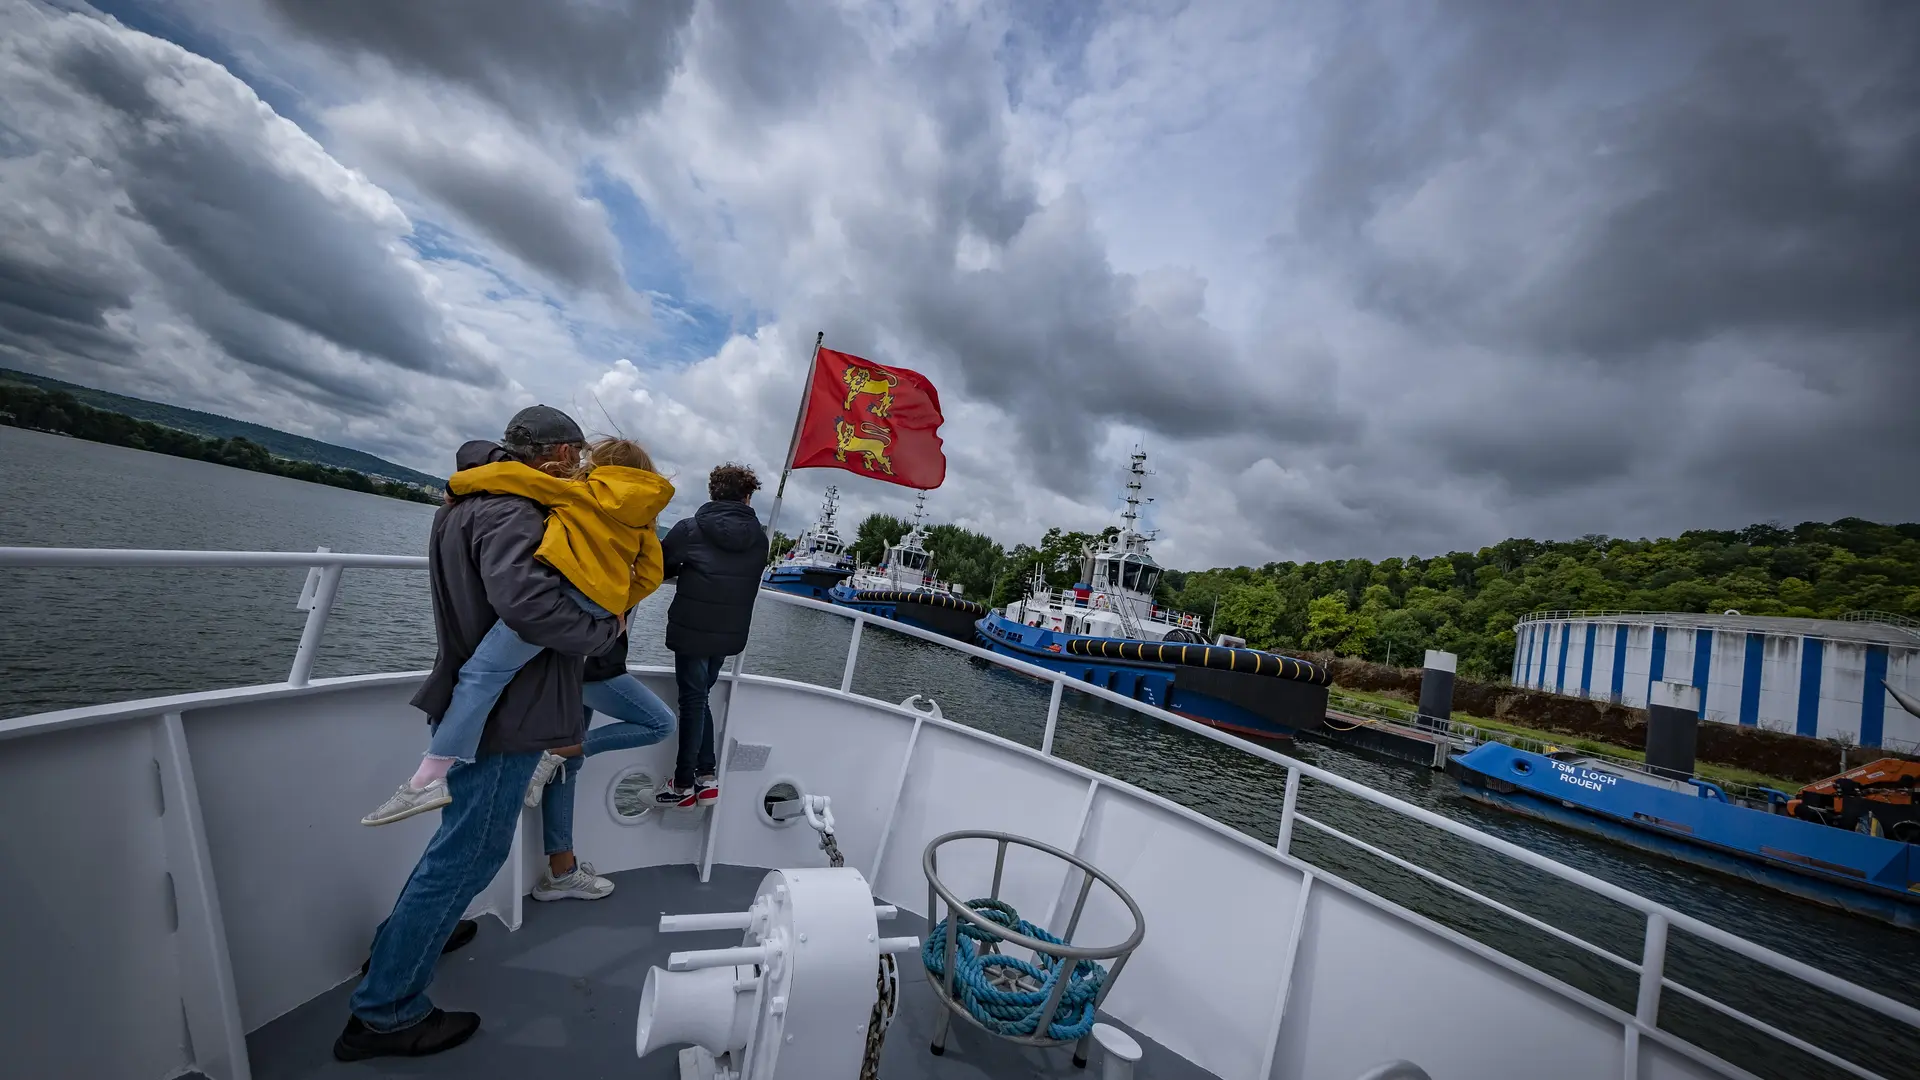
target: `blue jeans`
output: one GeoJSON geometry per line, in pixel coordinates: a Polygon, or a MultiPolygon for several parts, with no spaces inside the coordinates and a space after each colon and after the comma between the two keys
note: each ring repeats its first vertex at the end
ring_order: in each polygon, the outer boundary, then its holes
{"type": "Polygon", "coordinates": [[[722,656],[698,656],[675,653],[675,664],[680,724],[678,754],[673,785],[683,789],[693,784],[697,776],[714,773],[716,768],[713,722],[709,705],[710,691],[717,681],[726,658],[722,656]]]}
{"type": "Polygon", "coordinates": [[[595,710],[620,722],[587,730],[580,755],[566,758],[563,772],[547,789],[542,803],[544,848],[547,855],[573,851],[574,779],[586,758],[605,752],[650,745],[662,740],[673,731],[675,717],[664,703],[629,673],[582,685],[589,723],[595,710]]]}
{"type": "Polygon", "coordinates": [[[376,929],[367,972],[350,998],[351,1011],[369,1028],[380,1033],[402,1029],[420,1021],[434,1008],[426,993],[443,947],[471,900],[490,882],[506,861],[539,752],[489,755],[474,762],[456,764],[446,777],[452,802],[442,810],[440,824],[402,890],[390,915],[376,929]]]}
{"type": "MultiPolygon", "coordinates": [[[[522,667],[541,651],[541,647],[525,642],[503,621],[497,621],[482,639],[469,659],[462,665],[448,706],[435,728],[427,754],[469,763],[475,760],[488,717],[502,692],[522,667]]],[[[563,590],[587,613],[604,617],[610,613],[569,584],[563,590]]]]}

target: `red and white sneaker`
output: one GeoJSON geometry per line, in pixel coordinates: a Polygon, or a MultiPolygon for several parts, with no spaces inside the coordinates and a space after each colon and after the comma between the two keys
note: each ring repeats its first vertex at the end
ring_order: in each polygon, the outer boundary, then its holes
{"type": "Polygon", "coordinates": [[[654,808],[684,810],[693,809],[696,805],[696,791],[695,787],[676,788],[669,782],[658,789],[653,798],[654,808]]]}
{"type": "Polygon", "coordinates": [[[718,800],[720,788],[714,775],[702,775],[697,778],[695,785],[696,804],[703,806],[712,805],[718,800]]]}

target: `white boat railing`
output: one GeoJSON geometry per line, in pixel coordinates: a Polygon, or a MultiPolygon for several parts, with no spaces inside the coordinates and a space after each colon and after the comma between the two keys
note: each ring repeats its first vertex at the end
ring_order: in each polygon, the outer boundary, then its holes
{"type": "MultiPolygon", "coordinates": [[[[1280,826],[1272,847],[1279,858],[1314,876],[1339,877],[1291,851],[1296,828],[1302,824],[1634,974],[1638,984],[1635,1006],[1625,1030],[1627,1078],[1637,1075],[1638,1041],[1643,1035],[1688,1048],[1690,1056],[1724,1069],[1728,1064],[1658,1027],[1661,998],[1667,990],[1857,1078],[1887,1080],[1882,1075],[1665,975],[1670,930],[1677,929],[1920,1033],[1920,1009],[1870,990],[1513,843],[1263,746],[1068,675],[908,625],[787,593],[763,589],[761,597],[853,621],[839,689],[851,696],[864,629],[872,623],[1050,683],[1051,693],[1038,753],[1051,757],[1064,693],[1068,688],[1238,750],[1286,770],[1280,826]],[[1298,796],[1305,778],[1544,873],[1638,913],[1646,922],[1642,953],[1637,962],[1298,811],[1298,796]]],[[[0,547],[0,567],[309,567],[300,602],[309,614],[288,684],[303,687],[337,593],[338,580],[344,568],[425,569],[426,557],[292,552],[193,551],[0,547]]],[[[1516,959],[1504,957],[1519,972],[1567,997],[1580,994],[1572,986],[1516,959]]],[[[709,830],[702,859],[702,871],[711,863],[717,832],[709,830]]],[[[1377,896],[1378,905],[1410,919],[1418,917],[1377,896]]],[[[734,676],[745,672],[745,652],[735,658],[734,676]]],[[[29,717],[0,723],[8,728],[29,717]]]]}
{"type": "Polygon", "coordinates": [[[1837,642],[1876,644],[1887,643],[1890,636],[1920,637],[1920,624],[1903,616],[1877,612],[1851,612],[1832,619],[1822,619],[1760,615],[1744,615],[1737,612],[1710,613],[1638,610],[1589,609],[1536,611],[1516,616],[1515,630],[1532,623],[1553,622],[1596,622],[1607,623],[1638,622],[1670,629],[1705,629],[1729,632],[1756,632],[1787,636],[1808,635],[1837,642]],[[1800,629],[1783,629],[1783,625],[1799,624],[1800,629]]]}
{"type": "MultiPolygon", "coordinates": [[[[1031,592],[1026,599],[1028,604],[1050,607],[1057,606],[1069,611],[1110,611],[1124,618],[1118,607],[1125,602],[1101,591],[1090,591],[1086,597],[1081,597],[1071,590],[1042,589],[1031,592]]],[[[1138,622],[1173,628],[1183,628],[1199,631],[1203,622],[1199,615],[1177,611],[1155,605],[1130,605],[1135,607],[1146,606],[1146,613],[1134,615],[1138,622]]]]}
{"type": "Polygon", "coordinates": [[[1901,630],[1916,637],[1920,637],[1920,620],[1895,613],[1869,609],[1846,612],[1839,617],[1839,621],[1876,624],[1901,630]]]}

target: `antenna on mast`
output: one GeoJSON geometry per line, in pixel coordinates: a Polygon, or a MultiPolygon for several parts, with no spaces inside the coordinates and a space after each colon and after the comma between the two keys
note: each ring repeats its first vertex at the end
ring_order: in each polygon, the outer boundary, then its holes
{"type": "Polygon", "coordinates": [[[1137,445],[1130,458],[1125,500],[1127,507],[1122,516],[1125,523],[1121,539],[1122,550],[1144,550],[1144,544],[1155,538],[1154,533],[1141,533],[1136,527],[1140,514],[1139,507],[1142,502],[1153,502],[1151,498],[1142,498],[1143,481],[1145,477],[1154,474],[1145,468],[1147,456],[1137,445]]]}
{"type": "Polygon", "coordinates": [[[1145,474],[1144,463],[1146,459],[1145,453],[1137,448],[1131,455],[1128,480],[1125,486],[1127,509],[1122,516],[1127,525],[1127,532],[1133,532],[1138,516],[1138,508],[1145,474]]]}

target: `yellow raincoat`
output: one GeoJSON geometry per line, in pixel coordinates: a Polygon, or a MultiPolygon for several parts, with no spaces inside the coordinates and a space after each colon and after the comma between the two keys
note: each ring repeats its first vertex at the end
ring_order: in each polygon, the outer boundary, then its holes
{"type": "Polygon", "coordinates": [[[619,466],[598,466],[584,479],[561,479],[519,462],[496,462],[457,472],[447,482],[455,496],[480,492],[517,495],[537,501],[551,510],[537,558],[553,567],[593,601],[613,613],[625,613],[658,588],[664,578],[664,557],[653,523],[675,493],[671,482],[654,472],[619,466]]]}

